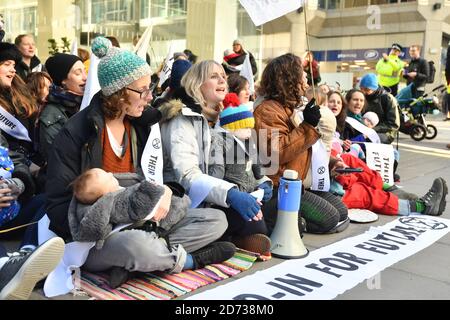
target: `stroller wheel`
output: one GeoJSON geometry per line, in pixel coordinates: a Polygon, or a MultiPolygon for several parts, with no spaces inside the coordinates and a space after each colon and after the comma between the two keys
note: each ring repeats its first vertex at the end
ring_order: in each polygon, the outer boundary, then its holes
{"type": "Polygon", "coordinates": [[[427,133],[425,138],[430,140],[435,138],[437,135],[437,128],[433,125],[427,125],[427,133]]]}
{"type": "Polygon", "coordinates": [[[426,136],[427,132],[424,126],[420,125],[415,125],[409,130],[411,130],[410,133],[411,138],[416,141],[420,141],[424,139],[426,136]]]}

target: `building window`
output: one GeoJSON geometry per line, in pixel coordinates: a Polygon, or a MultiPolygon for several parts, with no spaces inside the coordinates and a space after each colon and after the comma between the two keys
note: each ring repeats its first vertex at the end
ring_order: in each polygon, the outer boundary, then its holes
{"type": "Polygon", "coordinates": [[[12,35],[12,34],[16,35],[21,34],[32,34],[36,36],[36,18],[37,6],[27,6],[27,7],[8,9],[3,12],[4,28],[6,32],[6,37],[3,41],[14,41],[14,39],[8,37],[12,35]]]}
{"type": "Polygon", "coordinates": [[[341,0],[319,0],[318,5],[320,9],[339,9],[340,7],[341,0]]]}
{"type": "Polygon", "coordinates": [[[187,9],[187,5],[186,0],[170,0],[168,1],[169,7],[169,16],[182,16],[188,14],[186,13],[187,9]]]}
{"type": "Polygon", "coordinates": [[[149,11],[149,7],[150,8],[149,4],[149,0],[141,0],[140,3],[140,19],[144,19],[148,17],[150,9],[149,11]]]}
{"type": "Polygon", "coordinates": [[[364,6],[368,6],[369,4],[369,0],[345,0],[344,3],[344,7],[347,8],[360,7],[364,6]]]}
{"type": "Polygon", "coordinates": [[[134,1],[130,0],[92,0],[92,23],[116,22],[121,21],[131,21],[133,18],[134,5],[134,1]]]}
{"type": "Polygon", "coordinates": [[[391,3],[396,3],[399,1],[397,0],[370,0],[370,4],[373,5],[379,5],[391,3]]]}
{"type": "Polygon", "coordinates": [[[151,17],[169,17],[182,16],[186,15],[187,7],[187,0],[153,0],[149,3],[151,3],[151,17]]]}
{"type": "Polygon", "coordinates": [[[339,9],[341,4],[341,0],[328,0],[328,5],[327,9],[339,9]]]}

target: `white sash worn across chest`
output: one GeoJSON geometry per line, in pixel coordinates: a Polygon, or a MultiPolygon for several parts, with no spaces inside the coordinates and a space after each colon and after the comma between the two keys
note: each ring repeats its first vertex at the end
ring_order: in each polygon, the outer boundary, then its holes
{"type": "Polygon", "coordinates": [[[347,116],[346,121],[352,127],[363,134],[367,137],[369,138],[372,143],[380,143],[380,139],[378,135],[375,130],[366,126],[357,120],[353,118],[347,116]]]}
{"type": "Polygon", "coordinates": [[[163,154],[161,136],[160,128],[159,123],[157,123],[151,127],[151,131],[145,147],[143,153],[141,160],[141,166],[145,176],[146,180],[154,182],[158,184],[163,185],[163,154]]]}
{"type": "Polygon", "coordinates": [[[329,156],[326,148],[324,144],[320,138],[312,147],[312,162],[311,166],[312,168],[312,181],[311,190],[327,192],[330,188],[330,177],[328,165],[329,165],[329,156]]]}
{"type": "Polygon", "coordinates": [[[19,120],[12,115],[1,106],[0,107],[0,129],[16,139],[31,142],[28,131],[19,120]]]}

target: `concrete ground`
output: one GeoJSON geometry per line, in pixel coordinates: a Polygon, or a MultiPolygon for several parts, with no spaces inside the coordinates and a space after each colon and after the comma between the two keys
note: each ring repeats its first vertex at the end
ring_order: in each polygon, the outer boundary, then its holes
{"type": "MultiPolygon", "coordinates": [[[[450,299],[450,234],[448,234],[429,247],[410,257],[393,265],[385,270],[369,285],[366,281],[336,298],[340,300],[399,299],[450,299]]],[[[438,135],[435,139],[416,142],[404,134],[400,134],[400,148],[401,158],[398,172],[401,177],[401,185],[408,191],[421,195],[425,194],[436,177],[443,177],[450,184],[450,150],[445,147],[450,141],[450,121],[446,122],[441,121],[442,115],[429,117],[432,123],[438,128],[438,135]]],[[[330,235],[316,235],[306,234],[303,239],[305,246],[311,251],[330,244],[345,238],[361,234],[374,225],[383,225],[393,220],[393,217],[381,216],[377,222],[370,224],[351,224],[348,229],[341,233],[330,235]]],[[[282,262],[283,260],[274,258],[267,262],[257,262],[251,269],[232,278],[203,288],[179,298],[183,299],[214,287],[244,277],[282,262]]],[[[67,295],[56,299],[71,300],[89,299],[88,297],[67,295]]],[[[41,289],[37,289],[29,299],[44,299],[41,289]]],[[[448,205],[442,217],[450,219],[450,205],[448,205]]],[[[17,247],[17,242],[8,242],[7,245],[11,248],[17,247]]],[[[449,195],[446,200],[450,200],[449,195]]]]}

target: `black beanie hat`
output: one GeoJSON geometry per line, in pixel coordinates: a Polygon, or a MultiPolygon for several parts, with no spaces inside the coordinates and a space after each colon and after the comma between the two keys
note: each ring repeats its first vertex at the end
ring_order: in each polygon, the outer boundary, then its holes
{"type": "Polygon", "coordinates": [[[14,44],[4,42],[0,42],[0,62],[6,61],[7,60],[11,60],[15,61],[16,65],[22,60],[22,56],[20,52],[14,44]]]}
{"type": "Polygon", "coordinates": [[[74,64],[78,61],[83,61],[79,57],[71,54],[60,53],[56,53],[55,55],[47,59],[46,64],[45,62],[45,67],[47,71],[50,75],[53,80],[54,84],[61,87],[62,85],[62,81],[66,79],[70,71],[74,64]]]}

